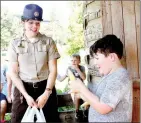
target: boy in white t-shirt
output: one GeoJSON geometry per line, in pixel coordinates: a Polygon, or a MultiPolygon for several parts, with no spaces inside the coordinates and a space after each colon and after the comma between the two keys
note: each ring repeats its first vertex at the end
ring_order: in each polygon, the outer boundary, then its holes
{"type": "MultiPolygon", "coordinates": [[[[57,80],[62,81],[67,77],[69,77],[68,72],[69,69],[74,75],[76,79],[77,78],[81,79],[81,81],[84,81],[86,78],[85,71],[85,67],[81,65],[80,64],[81,60],[80,55],[76,54],[73,54],[71,57],[71,65],[69,66],[68,67],[65,75],[63,76],[58,75],[57,78],[57,80]]],[[[75,118],[78,119],[80,118],[79,108],[80,106],[80,99],[79,95],[72,93],[71,94],[71,95],[75,105],[75,113],[76,111],[75,118]]]]}

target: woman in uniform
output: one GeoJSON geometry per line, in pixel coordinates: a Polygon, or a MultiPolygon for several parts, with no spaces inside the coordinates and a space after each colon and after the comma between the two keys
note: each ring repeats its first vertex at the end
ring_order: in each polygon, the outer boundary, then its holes
{"type": "Polygon", "coordinates": [[[55,44],[52,38],[42,34],[39,32],[40,26],[41,21],[43,21],[42,17],[43,11],[41,7],[35,4],[29,4],[25,6],[22,17],[21,17],[24,28],[24,32],[22,36],[10,42],[9,51],[9,61],[11,65],[10,72],[12,80],[15,86],[14,94],[14,98],[12,106],[12,123],[20,123],[26,110],[28,106],[32,107],[35,106],[38,108],[43,108],[43,110],[46,120],[46,122],[58,122],[59,120],[57,109],[57,99],[55,87],[55,83],[57,71],[57,60],[60,56],[57,49],[55,44]]]}

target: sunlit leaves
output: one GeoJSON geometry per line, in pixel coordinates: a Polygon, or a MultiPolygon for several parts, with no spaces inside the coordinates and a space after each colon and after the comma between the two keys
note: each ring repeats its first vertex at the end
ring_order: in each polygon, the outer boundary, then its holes
{"type": "Polygon", "coordinates": [[[78,51],[82,48],[84,48],[83,33],[83,17],[82,19],[83,15],[82,17],[83,11],[83,2],[81,1],[71,1],[70,3],[72,6],[73,12],[70,18],[70,23],[68,29],[68,37],[67,41],[68,47],[67,53],[70,55],[72,55],[74,53],[80,52],[78,51]]]}

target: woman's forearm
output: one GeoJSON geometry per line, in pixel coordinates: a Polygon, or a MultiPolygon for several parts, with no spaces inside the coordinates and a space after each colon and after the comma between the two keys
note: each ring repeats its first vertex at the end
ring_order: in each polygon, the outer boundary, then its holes
{"type": "Polygon", "coordinates": [[[56,85],[55,84],[57,73],[57,59],[52,59],[54,60],[50,60],[49,63],[49,74],[46,87],[47,88],[54,89],[52,88],[56,85]]]}
{"type": "Polygon", "coordinates": [[[53,71],[55,72],[50,72],[50,73],[48,77],[47,84],[46,88],[54,89],[52,88],[54,87],[57,74],[57,72],[53,71]]]}
{"type": "Polygon", "coordinates": [[[14,84],[23,95],[25,98],[28,94],[25,89],[23,83],[20,78],[18,74],[14,73],[11,73],[11,77],[12,81],[14,84]]]}
{"type": "Polygon", "coordinates": [[[11,92],[12,88],[11,90],[12,86],[12,81],[8,73],[6,73],[7,83],[7,87],[8,97],[11,97],[11,92]]]}

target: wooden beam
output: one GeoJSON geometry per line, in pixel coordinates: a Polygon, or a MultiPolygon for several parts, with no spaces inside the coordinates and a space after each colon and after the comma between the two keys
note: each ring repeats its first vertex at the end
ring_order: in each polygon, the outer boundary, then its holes
{"type": "Polygon", "coordinates": [[[125,42],[124,35],[123,22],[122,7],[121,1],[111,1],[111,10],[112,20],[113,34],[114,34],[119,38],[120,38],[124,46],[123,57],[121,60],[122,65],[126,68],[126,60],[125,53],[126,55],[125,50],[125,42]]]}
{"type": "Polygon", "coordinates": [[[111,10],[112,20],[113,34],[114,34],[119,38],[120,38],[124,45],[125,41],[124,43],[124,38],[123,23],[122,8],[121,1],[111,1],[111,10]]]}
{"type": "Polygon", "coordinates": [[[104,17],[102,17],[103,31],[103,35],[110,34],[112,34],[113,33],[112,28],[112,23],[111,10],[111,1],[103,1],[102,4],[102,9],[103,7],[102,12],[102,16],[104,17]]]}
{"type": "Polygon", "coordinates": [[[137,123],[140,122],[140,83],[138,82],[133,82],[133,107],[132,118],[132,122],[136,123],[135,122],[137,123]]]}
{"type": "Polygon", "coordinates": [[[137,48],[136,33],[135,16],[135,8],[134,10],[135,5],[134,1],[122,1],[123,8],[123,12],[124,26],[125,41],[126,55],[126,59],[127,69],[132,79],[138,79],[139,77],[139,68],[138,63],[137,48]]]}
{"type": "MultiPolygon", "coordinates": [[[[140,61],[140,1],[135,1],[135,17],[136,17],[136,36],[137,36],[137,46],[138,46],[138,64],[139,64],[139,68],[140,68],[140,64],[139,61],[140,61]]],[[[139,69],[139,73],[140,73],[140,69],[139,69]]],[[[140,74],[139,74],[139,78],[140,78],[140,74]]]]}

